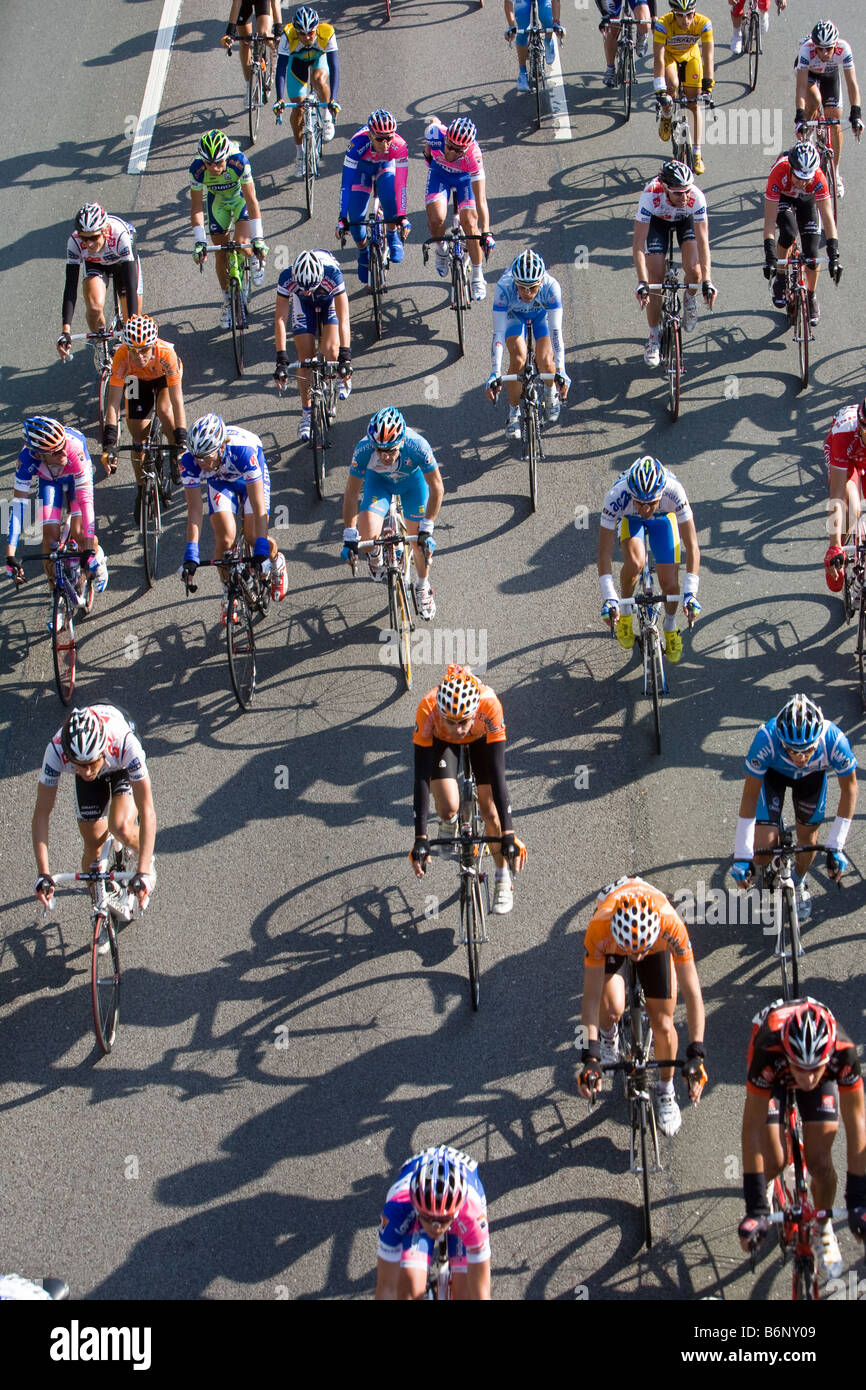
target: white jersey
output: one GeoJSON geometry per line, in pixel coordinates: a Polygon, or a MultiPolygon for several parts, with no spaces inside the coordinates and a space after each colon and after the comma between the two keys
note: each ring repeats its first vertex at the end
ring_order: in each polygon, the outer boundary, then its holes
{"type": "MultiPolygon", "coordinates": [[[[130,724],[119,710],[108,704],[99,704],[88,707],[102,722],[107,735],[107,743],[104,756],[105,762],[100,776],[123,770],[132,782],[144,780],[148,776],[145,753],[130,724]]],[[[57,787],[63,773],[76,770],[63,751],[61,740],[62,727],[55,735],[45,750],[39,782],[50,787],[57,787]]]]}
{"type": "MultiPolygon", "coordinates": [[[[600,520],[601,526],[607,529],[615,529],[623,517],[639,515],[635,501],[627,486],[627,474],[623,474],[612,487],[605,497],[600,520]]],[[[654,516],[659,517],[673,513],[678,523],[684,523],[692,520],[693,514],[684,488],[672,472],[666,470],[667,482],[659,500],[659,506],[654,516]]]]}
{"type": "Polygon", "coordinates": [[[105,242],[98,252],[92,245],[86,246],[79,240],[77,232],[73,232],[69,239],[67,247],[67,265],[82,265],[86,262],[112,267],[123,261],[131,261],[135,260],[134,239],[134,228],[118,217],[109,216],[105,230],[105,242]]]}
{"type": "Polygon", "coordinates": [[[810,35],[805,37],[801,43],[796,66],[799,70],[806,69],[815,74],[827,74],[838,68],[849,70],[854,70],[854,61],[852,49],[847,41],[839,39],[831,52],[826,58],[820,55],[810,35]]]}
{"type": "Polygon", "coordinates": [[[654,218],[667,222],[674,222],[691,218],[695,223],[708,221],[708,213],[706,198],[701,189],[694,185],[690,188],[684,201],[678,204],[671,203],[667,195],[668,191],[661,179],[654,179],[646,186],[641,195],[636,215],[636,221],[647,224],[654,218]]]}

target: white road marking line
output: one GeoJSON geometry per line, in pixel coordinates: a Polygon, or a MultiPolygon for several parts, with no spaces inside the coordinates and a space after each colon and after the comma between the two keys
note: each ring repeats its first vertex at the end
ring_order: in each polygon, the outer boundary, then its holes
{"type": "Polygon", "coordinates": [[[548,72],[549,76],[548,87],[550,98],[551,113],[554,119],[554,140],[571,140],[572,134],[567,105],[558,43],[554,38],[555,54],[554,62],[548,65],[548,72]]]}
{"type": "Polygon", "coordinates": [[[183,0],[164,0],[164,2],[143,100],[139,116],[127,169],[128,174],[139,174],[145,171],[152,139],[166,79],[175,30],[183,0]]]}

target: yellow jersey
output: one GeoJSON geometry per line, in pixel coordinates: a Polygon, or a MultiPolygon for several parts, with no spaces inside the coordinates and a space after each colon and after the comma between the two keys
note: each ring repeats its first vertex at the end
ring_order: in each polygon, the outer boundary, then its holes
{"type": "Polygon", "coordinates": [[[705,47],[713,42],[713,27],[710,18],[702,14],[694,13],[690,16],[692,22],[688,30],[677,30],[676,25],[676,16],[672,11],[661,18],[656,18],[653,23],[653,38],[654,48],[664,47],[666,63],[683,63],[696,55],[700,47],[705,47]]]}

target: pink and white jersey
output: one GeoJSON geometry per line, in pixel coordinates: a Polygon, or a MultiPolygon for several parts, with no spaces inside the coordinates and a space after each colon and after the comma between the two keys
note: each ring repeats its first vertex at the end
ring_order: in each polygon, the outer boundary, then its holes
{"type": "Polygon", "coordinates": [[[691,218],[695,223],[708,221],[708,213],[706,198],[701,189],[694,185],[688,190],[687,196],[682,204],[672,204],[668,198],[666,185],[659,179],[654,179],[645,188],[640,198],[635,220],[641,223],[648,223],[654,218],[667,222],[675,222],[691,218]]]}
{"type": "MultiPolygon", "coordinates": [[[[413,1173],[425,1157],[423,1153],[414,1156],[404,1164],[397,1179],[388,1191],[379,1229],[378,1254],[382,1260],[407,1266],[425,1267],[435,1242],[424,1231],[410,1198],[410,1183],[413,1173]]],[[[468,1170],[468,1197],[448,1229],[449,1255],[458,1270],[468,1263],[481,1263],[490,1259],[489,1233],[486,1196],[477,1171],[477,1163],[465,1155],[458,1155],[468,1170]]]]}
{"type": "Polygon", "coordinates": [[[77,232],[73,232],[69,239],[67,247],[67,265],[81,265],[89,263],[112,267],[123,261],[131,261],[135,260],[134,239],[134,228],[118,217],[108,216],[104,245],[97,251],[92,245],[86,246],[80,241],[77,232]]]}
{"type": "Polygon", "coordinates": [[[439,120],[433,120],[425,131],[426,150],[430,153],[431,161],[446,173],[468,175],[472,180],[484,176],[483,157],[478,141],[473,141],[457,161],[446,161],[444,150],[446,128],[439,120]]]}
{"type": "Polygon", "coordinates": [[[807,36],[801,43],[796,66],[799,70],[806,69],[815,74],[829,73],[838,68],[849,70],[854,68],[853,52],[848,42],[840,39],[832,51],[826,58],[820,55],[818,49],[812,41],[811,36],[807,36]]]}
{"type": "Polygon", "coordinates": [[[16,489],[30,491],[34,477],[52,482],[62,478],[73,478],[76,484],[76,491],[93,487],[93,472],[92,463],[83,433],[67,427],[65,458],[57,463],[46,461],[28,447],[23,448],[19,454],[14,483],[16,489]]]}
{"type": "MultiPolygon", "coordinates": [[[[100,776],[123,770],[132,782],[143,780],[148,776],[145,753],[130,724],[116,707],[104,703],[88,707],[99,717],[105,728],[108,739],[103,770],[100,776]]],[[[62,750],[61,737],[62,730],[58,730],[45,751],[39,783],[56,788],[63,773],[75,770],[62,750]]]]}

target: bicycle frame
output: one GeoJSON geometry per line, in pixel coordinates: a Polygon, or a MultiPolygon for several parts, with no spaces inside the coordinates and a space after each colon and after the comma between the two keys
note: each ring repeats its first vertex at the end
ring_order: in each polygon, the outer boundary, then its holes
{"type": "Polygon", "coordinates": [[[807,267],[813,268],[823,263],[825,258],[803,258],[796,241],[790,247],[787,259],[777,264],[777,268],[785,276],[785,292],[787,321],[794,329],[794,341],[798,347],[801,386],[805,389],[809,381],[809,344],[815,339],[809,320],[808,291],[805,273],[807,267]]]}
{"type": "Polygon", "coordinates": [[[864,711],[866,711],[866,592],[866,518],[861,513],[857,523],[857,534],[853,543],[846,543],[843,547],[846,559],[844,569],[843,606],[846,623],[858,612],[858,625],[855,651],[858,665],[860,697],[864,711]]]}
{"type": "Polygon", "coordinates": [[[425,1299],[431,1301],[447,1301],[451,1299],[451,1272],[448,1251],[448,1238],[446,1233],[436,1238],[433,1252],[428,1263],[427,1280],[425,1299]]]}
{"type": "Polygon", "coordinates": [[[538,463],[544,456],[542,440],[542,425],[543,383],[553,383],[556,379],[556,373],[539,373],[534,357],[531,325],[526,325],[526,359],[521,373],[502,375],[500,382],[521,382],[521,394],[519,403],[521,414],[521,445],[522,457],[529,465],[531,506],[533,513],[537,508],[538,486],[538,463]]]}
{"type": "Polygon", "coordinates": [[[625,121],[629,120],[631,111],[633,90],[636,80],[635,38],[637,23],[632,14],[621,14],[619,21],[619,30],[615,60],[615,73],[617,82],[622,89],[622,93],[625,121]]]}
{"type": "Polygon", "coordinates": [[[337,380],[342,375],[351,375],[350,370],[341,374],[337,361],[326,359],[320,353],[290,365],[290,369],[310,372],[310,417],[311,431],[308,443],[313,453],[315,490],[319,499],[323,501],[326,469],[325,462],[325,451],[331,447],[328,438],[329,428],[336,416],[337,396],[337,380]]]}
{"type": "MultiPolygon", "coordinates": [[[[417,615],[418,610],[417,599],[411,577],[413,544],[421,543],[417,537],[410,537],[406,527],[398,497],[392,496],[389,511],[378,539],[358,542],[358,550],[374,550],[381,547],[387,582],[390,630],[398,644],[400,663],[407,690],[412,688],[412,662],[411,639],[416,627],[413,612],[417,615]]],[[[356,558],[353,554],[351,561],[353,577],[356,573],[356,558]]]]}
{"type": "Polygon", "coordinates": [[[473,301],[471,282],[472,263],[468,253],[468,244],[473,241],[481,243],[486,262],[489,255],[488,233],[474,234],[465,232],[461,224],[455,193],[452,197],[452,227],[440,237],[430,238],[422,243],[423,263],[428,264],[430,246],[445,245],[449,259],[450,273],[450,308],[456,313],[459,353],[462,357],[465,352],[465,314],[471,310],[473,301]]]}
{"type": "Polygon", "coordinates": [[[545,31],[540,22],[537,0],[532,0],[529,23],[526,30],[528,48],[526,70],[530,88],[535,93],[536,103],[536,123],[540,130],[542,120],[541,105],[541,95],[546,85],[547,77],[547,65],[545,47],[545,31]]]}
{"type": "Polygon", "coordinates": [[[793,1169],[794,1191],[790,1192],[782,1174],[775,1178],[773,1184],[773,1210],[767,1220],[779,1228],[779,1241],[784,1257],[792,1253],[792,1300],[818,1300],[818,1275],[814,1244],[817,1225],[847,1216],[847,1208],[817,1209],[812,1206],[795,1088],[789,1086],[786,1090],[783,1129],[786,1160],[793,1169]]]}
{"type": "MultiPolygon", "coordinates": [[[[634,636],[641,650],[643,665],[643,694],[651,699],[653,707],[656,753],[661,754],[660,702],[662,696],[669,693],[664,660],[664,644],[659,626],[660,611],[666,602],[679,602],[683,596],[679,593],[665,594],[655,589],[654,567],[647,540],[644,566],[636,587],[636,596],[616,600],[621,613],[636,613],[638,629],[634,636]]],[[[689,627],[694,619],[689,615],[689,627]]]]}

